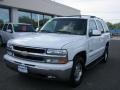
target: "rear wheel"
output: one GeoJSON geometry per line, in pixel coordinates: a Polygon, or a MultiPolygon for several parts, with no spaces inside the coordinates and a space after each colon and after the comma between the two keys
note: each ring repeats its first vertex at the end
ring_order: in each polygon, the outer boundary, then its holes
{"type": "Polygon", "coordinates": [[[74,59],[73,66],[71,74],[70,81],[71,86],[75,87],[79,85],[80,85],[82,79],[83,71],[83,66],[81,62],[83,59],[84,58],[78,56],[74,59]]]}
{"type": "Polygon", "coordinates": [[[103,60],[102,60],[105,64],[108,60],[108,52],[109,54],[108,50],[108,46],[106,46],[103,56],[103,60]]]}

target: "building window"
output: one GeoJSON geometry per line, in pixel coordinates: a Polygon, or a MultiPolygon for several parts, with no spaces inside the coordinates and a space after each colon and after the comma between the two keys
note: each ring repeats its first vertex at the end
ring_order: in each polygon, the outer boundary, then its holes
{"type": "Polygon", "coordinates": [[[32,23],[35,28],[38,26],[38,21],[39,17],[38,19],[39,15],[39,14],[32,13],[32,23]]]}
{"type": "Polygon", "coordinates": [[[10,15],[9,17],[10,13],[9,15],[10,11],[11,10],[4,8],[0,8],[0,29],[2,29],[4,23],[6,23],[10,21],[10,15]]]}
{"type": "Polygon", "coordinates": [[[38,27],[42,27],[43,25],[43,15],[39,14],[32,13],[32,23],[35,28],[38,27]]]}
{"type": "Polygon", "coordinates": [[[19,10],[19,13],[18,14],[19,14],[19,23],[28,23],[28,24],[32,24],[34,26],[34,28],[40,27],[41,28],[44,25],[45,22],[54,17],[52,15],[45,15],[44,13],[43,14],[40,14],[40,13],[35,13],[31,11],[29,12],[28,11],[22,11],[22,10],[19,10]],[[43,14],[44,14],[44,15],[43,14]]]}
{"type": "Polygon", "coordinates": [[[19,22],[22,23],[26,23],[31,24],[32,23],[31,14],[32,13],[28,12],[19,11],[18,16],[19,14],[19,22]]]}
{"type": "Polygon", "coordinates": [[[37,26],[41,28],[43,26],[44,22],[43,15],[39,15],[39,26],[37,26]]]}
{"type": "Polygon", "coordinates": [[[44,23],[50,19],[54,17],[49,15],[44,15],[44,23]]]}

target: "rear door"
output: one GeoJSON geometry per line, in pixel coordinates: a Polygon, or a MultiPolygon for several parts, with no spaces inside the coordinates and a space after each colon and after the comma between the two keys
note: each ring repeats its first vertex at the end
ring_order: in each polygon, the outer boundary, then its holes
{"type": "Polygon", "coordinates": [[[110,41],[110,32],[107,25],[104,21],[101,21],[102,24],[104,29],[104,35],[103,33],[104,37],[104,43],[105,41],[104,45],[105,44],[110,41]]]}

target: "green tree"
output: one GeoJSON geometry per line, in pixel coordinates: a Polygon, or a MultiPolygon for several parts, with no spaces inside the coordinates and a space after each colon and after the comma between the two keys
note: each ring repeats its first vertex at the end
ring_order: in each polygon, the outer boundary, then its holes
{"type": "Polygon", "coordinates": [[[120,29],[120,23],[115,23],[117,24],[114,24],[115,29],[120,29]]]}
{"type": "Polygon", "coordinates": [[[109,30],[114,29],[114,27],[112,23],[108,22],[107,21],[108,28],[111,29],[109,30]]]}
{"type": "Polygon", "coordinates": [[[113,24],[109,22],[107,22],[107,24],[110,30],[115,29],[120,29],[120,23],[117,23],[113,24]]]}

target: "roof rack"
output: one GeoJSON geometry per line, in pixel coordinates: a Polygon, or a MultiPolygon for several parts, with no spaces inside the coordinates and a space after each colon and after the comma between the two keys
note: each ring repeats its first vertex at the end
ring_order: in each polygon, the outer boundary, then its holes
{"type": "Polygon", "coordinates": [[[72,15],[70,16],[62,16],[65,17],[81,17],[81,15],[72,15]]]}
{"type": "Polygon", "coordinates": [[[96,18],[96,16],[86,15],[73,15],[71,16],[64,16],[67,17],[79,17],[86,16],[90,18],[96,18]]]}
{"type": "Polygon", "coordinates": [[[81,15],[83,16],[87,16],[91,18],[96,18],[96,16],[86,15],[81,15]]]}

